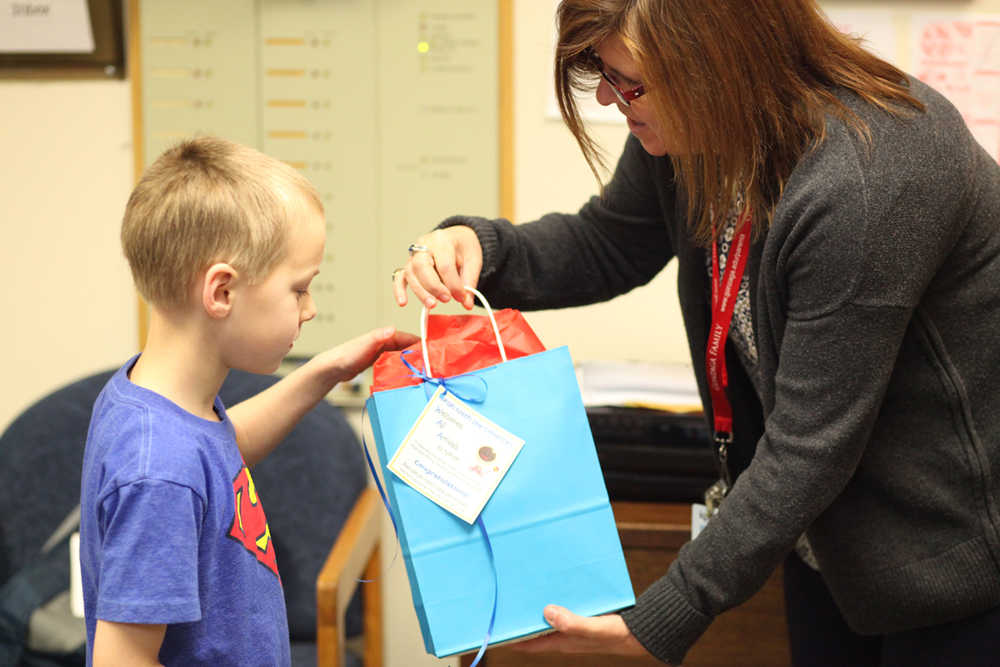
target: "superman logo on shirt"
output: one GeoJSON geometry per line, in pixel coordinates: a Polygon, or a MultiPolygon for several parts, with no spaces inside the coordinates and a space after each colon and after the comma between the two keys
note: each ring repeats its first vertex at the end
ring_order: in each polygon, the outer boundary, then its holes
{"type": "Polygon", "coordinates": [[[249,469],[244,465],[233,481],[233,486],[235,501],[235,513],[233,523],[228,535],[239,542],[256,557],[258,561],[279,577],[274,549],[267,520],[249,469]]]}

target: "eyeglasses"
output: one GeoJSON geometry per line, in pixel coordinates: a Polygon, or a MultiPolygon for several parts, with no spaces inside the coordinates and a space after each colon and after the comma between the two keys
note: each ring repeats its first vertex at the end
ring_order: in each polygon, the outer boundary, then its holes
{"type": "Polygon", "coordinates": [[[613,77],[606,72],[603,62],[594,50],[590,48],[589,55],[593,67],[599,72],[601,76],[610,86],[613,92],[620,103],[627,107],[631,106],[631,101],[641,97],[646,92],[642,84],[627,90],[622,89],[613,77]]]}

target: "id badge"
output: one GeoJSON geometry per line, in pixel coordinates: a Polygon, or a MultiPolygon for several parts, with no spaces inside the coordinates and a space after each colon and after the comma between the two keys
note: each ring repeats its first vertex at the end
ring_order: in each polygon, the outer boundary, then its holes
{"type": "Polygon", "coordinates": [[[723,499],[728,492],[728,486],[725,481],[720,479],[707,489],[704,495],[705,500],[704,504],[698,503],[692,504],[691,525],[691,540],[695,539],[708,523],[712,516],[714,516],[718,511],[723,499]]]}
{"type": "Polygon", "coordinates": [[[728,493],[729,488],[725,481],[721,479],[717,481],[706,490],[704,495],[705,503],[709,518],[715,515],[718,511],[724,498],[728,493]]]}

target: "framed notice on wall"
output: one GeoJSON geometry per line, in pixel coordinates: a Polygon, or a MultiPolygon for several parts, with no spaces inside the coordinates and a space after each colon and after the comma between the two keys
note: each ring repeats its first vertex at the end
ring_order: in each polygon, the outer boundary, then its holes
{"type": "Polygon", "coordinates": [[[0,0],[0,76],[7,78],[39,78],[124,77],[124,52],[123,9],[121,0],[0,0]]]}

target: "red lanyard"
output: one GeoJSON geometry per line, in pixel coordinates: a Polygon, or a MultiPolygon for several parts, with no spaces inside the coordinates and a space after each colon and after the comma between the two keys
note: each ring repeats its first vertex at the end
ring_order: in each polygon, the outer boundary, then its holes
{"type": "Polygon", "coordinates": [[[712,252],[712,321],[706,349],[706,367],[714,421],[715,441],[719,449],[724,475],[728,478],[728,471],[725,460],[727,445],[732,442],[732,409],[725,391],[728,384],[724,349],[736,303],[738,290],[744,274],[748,256],[751,234],[751,216],[748,208],[741,216],[727,259],[727,265],[721,283],[719,278],[717,242],[713,237],[712,252]]]}

